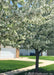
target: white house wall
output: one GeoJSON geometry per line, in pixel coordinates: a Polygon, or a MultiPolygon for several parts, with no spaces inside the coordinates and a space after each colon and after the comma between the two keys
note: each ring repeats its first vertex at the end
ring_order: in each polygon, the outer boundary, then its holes
{"type": "Polygon", "coordinates": [[[47,50],[42,52],[42,56],[47,56],[47,50]]]}
{"type": "Polygon", "coordinates": [[[12,47],[8,48],[10,47],[3,48],[2,46],[0,53],[0,59],[3,58],[15,58],[16,56],[16,49],[14,48],[10,48],[12,47]]]}

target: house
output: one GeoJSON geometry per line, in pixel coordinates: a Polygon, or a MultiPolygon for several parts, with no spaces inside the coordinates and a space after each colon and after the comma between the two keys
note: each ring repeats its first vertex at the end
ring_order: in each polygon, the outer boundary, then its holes
{"type": "MultiPolygon", "coordinates": [[[[23,55],[26,56],[24,55],[31,56],[35,55],[35,50],[33,49],[20,49],[20,55],[23,55]]],[[[47,56],[47,51],[48,50],[44,51],[41,53],[40,52],[40,56],[47,56]]]]}
{"type": "Polygon", "coordinates": [[[19,50],[15,48],[9,47],[11,46],[6,46],[5,48],[1,45],[0,58],[0,59],[7,58],[18,58],[19,56],[19,50]]]}
{"type": "MultiPolygon", "coordinates": [[[[19,56],[20,55],[24,55],[22,56],[28,55],[26,56],[35,55],[35,50],[33,49],[21,49],[19,50],[10,46],[6,46],[5,48],[1,45],[0,58],[0,59],[7,58],[18,58],[19,56]]],[[[43,55],[43,56],[47,56],[47,51],[45,51],[41,53],[40,56],[43,55]]]]}

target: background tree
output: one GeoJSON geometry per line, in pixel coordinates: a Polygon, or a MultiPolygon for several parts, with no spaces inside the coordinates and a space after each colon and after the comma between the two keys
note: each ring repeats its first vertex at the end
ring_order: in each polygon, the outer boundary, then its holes
{"type": "Polygon", "coordinates": [[[0,6],[1,8],[0,8],[0,44],[2,44],[5,47],[5,46],[9,45],[9,46],[16,47],[16,48],[19,48],[22,43],[24,42],[25,39],[25,36],[24,36],[24,30],[25,30],[24,23],[23,23],[23,16],[22,16],[23,15],[20,9],[18,6],[19,3],[22,3],[22,0],[21,1],[18,1],[18,2],[16,0],[6,0],[4,1],[4,0],[2,0],[0,1],[0,6]],[[17,2],[17,3],[16,2],[17,2]]]}

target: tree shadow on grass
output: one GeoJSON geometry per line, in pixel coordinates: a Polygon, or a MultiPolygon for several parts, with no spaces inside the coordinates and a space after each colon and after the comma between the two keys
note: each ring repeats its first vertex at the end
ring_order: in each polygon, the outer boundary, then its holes
{"type": "MultiPolygon", "coordinates": [[[[48,73],[48,75],[50,75],[51,72],[53,75],[54,75],[54,70],[49,70],[49,71],[45,69],[41,68],[39,68],[39,72],[37,73],[48,73]]],[[[30,70],[25,72],[23,72],[15,75],[25,75],[27,73],[32,72],[30,73],[35,72],[35,69],[30,70]]]]}

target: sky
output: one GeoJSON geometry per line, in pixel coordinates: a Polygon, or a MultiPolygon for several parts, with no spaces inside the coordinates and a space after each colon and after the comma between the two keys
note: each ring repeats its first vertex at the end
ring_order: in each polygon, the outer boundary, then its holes
{"type": "MultiPolygon", "coordinates": [[[[19,8],[23,6],[19,4],[18,4],[17,5],[19,8]]],[[[10,1],[10,4],[13,5],[12,1],[10,1]]]]}

